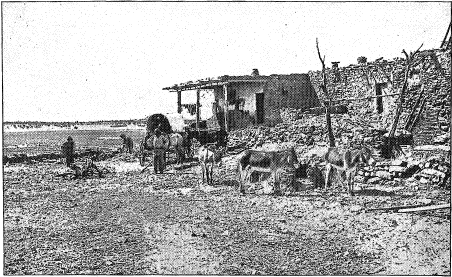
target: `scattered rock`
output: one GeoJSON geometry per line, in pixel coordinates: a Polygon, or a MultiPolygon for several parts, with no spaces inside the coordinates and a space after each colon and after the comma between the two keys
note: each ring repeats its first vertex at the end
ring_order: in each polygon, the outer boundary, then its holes
{"type": "Polygon", "coordinates": [[[395,166],[391,165],[389,168],[389,172],[392,173],[390,172],[395,172],[402,173],[406,171],[406,167],[400,166],[395,166]]]}
{"type": "Polygon", "coordinates": [[[402,160],[395,160],[391,162],[392,167],[393,166],[406,167],[408,163],[406,161],[402,160]]]}
{"type": "Polygon", "coordinates": [[[375,184],[380,182],[381,180],[381,178],[379,177],[374,177],[369,179],[368,178],[367,183],[371,184],[375,184]]]}
{"type": "Polygon", "coordinates": [[[363,207],[359,205],[354,205],[350,206],[350,212],[358,212],[364,209],[363,208],[363,207]]]}
{"type": "Polygon", "coordinates": [[[380,178],[383,179],[390,180],[392,179],[392,175],[388,172],[386,171],[382,171],[380,170],[375,172],[375,176],[380,178]]]}

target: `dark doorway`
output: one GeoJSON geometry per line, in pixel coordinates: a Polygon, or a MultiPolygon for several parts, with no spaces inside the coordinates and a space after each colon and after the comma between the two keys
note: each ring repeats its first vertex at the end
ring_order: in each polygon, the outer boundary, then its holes
{"type": "Polygon", "coordinates": [[[376,97],[377,95],[376,102],[376,108],[378,113],[381,114],[383,111],[383,97],[381,97],[382,95],[382,88],[386,85],[383,83],[378,83],[380,84],[376,84],[376,97]]]}
{"type": "Polygon", "coordinates": [[[259,124],[264,123],[264,94],[262,93],[256,93],[256,123],[259,124]]]}

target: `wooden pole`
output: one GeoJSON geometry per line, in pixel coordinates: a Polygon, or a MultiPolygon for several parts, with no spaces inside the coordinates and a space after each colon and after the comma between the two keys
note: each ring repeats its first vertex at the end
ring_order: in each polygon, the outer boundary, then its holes
{"type": "MultiPolygon", "coordinates": [[[[451,30],[452,26],[452,20],[448,28],[445,36],[441,44],[440,48],[443,48],[445,46],[447,38],[448,35],[451,30]]],[[[450,40],[449,41],[450,43],[450,40]]]]}
{"type": "Polygon", "coordinates": [[[423,207],[430,206],[430,204],[419,204],[415,205],[409,205],[401,206],[383,207],[367,209],[366,212],[379,211],[393,211],[397,212],[399,210],[403,209],[407,209],[423,207]]]}
{"type": "Polygon", "coordinates": [[[324,101],[326,119],[327,131],[328,129],[329,145],[331,147],[335,147],[335,140],[331,124],[331,117],[329,108],[330,106],[330,98],[328,92],[326,80],[325,58],[324,56],[322,59],[320,52],[318,44],[318,39],[316,39],[316,46],[319,58],[322,64],[322,76],[323,80],[322,89],[324,93],[324,94],[328,101],[324,101]]]}
{"type": "Polygon", "coordinates": [[[412,132],[420,117],[424,109],[426,103],[427,97],[424,97],[424,98],[421,105],[419,110],[416,116],[411,124],[411,125],[408,130],[410,132],[412,132]]]}
{"type": "Polygon", "coordinates": [[[418,108],[420,103],[421,103],[421,98],[422,100],[424,90],[424,86],[422,85],[420,94],[413,107],[409,115],[404,128],[405,130],[409,130],[409,127],[412,123],[415,117],[415,113],[418,108]]]}
{"type": "Polygon", "coordinates": [[[401,92],[399,96],[398,103],[396,109],[395,117],[394,117],[392,126],[389,135],[390,138],[393,138],[395,134],[397,127],[402,108],[404,98],[404,94],[407,88],[407,83],[410,67],[407,61],[407,65],[406,64],[405,69],[404,80],[401,92]]]}
{"type": "Polygon", "coordinates": [[[434,205],[423,207],[414,208],[402,209],[398,210],[399,213],[405,213],[412,212],[425,211],[443,209],[450,209],[451,207],[450,203],[446,204],[434,205]]]}
{"type": "Polygon", "coordinates": [[[326,123],[328,132],[329,142],[329,146],[331,147],[335,147],[335,139],[332,131],[331,120],[331,115],[329,109],[329,105],[327,105],[325,106],[326,114],[326,123]]]}
{"type": "Polygon", "coordinates": [[[364,97],[356,98],[345,98],[329,100],[324,100],[324,102],[329,102],[333,103],[340,102],[346,102],[362,100],[369,100],[375,98],[381,98],[395,96],[400,95],[400,93],[394,93],[390,94],[380,95],[364,97]]]}
{"type": "Polygon", "coordinates": [[[416,55],[419,51],[423,44],[421,44],[421,46],[413,53],[410,52],[410,55],[407,54],[405,50],[401,51],[405,54],[406,58],[405,72],[403,85],[399,96],[398,103],[392,125],[388,138],[394,138],[398,123],[400,115],[401,115],[404,99],[405,93],[407,89],[408,78],[411,68],[413,62],[416,55]]]}
{"type": "Polygon", "coordinates": [[[196,95],[196,127],[197,131],[199,131],[200,115],[200,89],[198,89],[196,95]]]}
{"type": "Polygon", "coordinates": [[[181,97],[181,92],[179,89],[177,92],[177,112],[180,114],[182,112],[181,97]]]}
{"type": "Polygon", "coordinates": [[[223,85],[224,99],[224,127],[226,132],[230,131],[229,130],[228,121],[228,97],[227,84],[225,84],[223,85]]]}

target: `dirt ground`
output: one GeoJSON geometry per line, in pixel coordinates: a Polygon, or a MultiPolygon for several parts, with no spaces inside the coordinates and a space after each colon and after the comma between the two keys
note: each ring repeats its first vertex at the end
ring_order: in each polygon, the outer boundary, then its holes
{"type": "Polygon", "coordinates": [[[182,170],[169,169],[164,175],[154,175],[151,170],[140,173],[138,162],[128,163],[115,160],[98,163],[103,167],[115,168],[115,173],[108,173],[105,178],[92,177],[81,181],[55,176],[66,169],[60,163],[40,163],[28,165],[9,165],[4,167],[4,274],[12,275],[37,274],[161,274],[294,275],[348,275],[379,274],[450,275],[450,210],[410,213],[397,213],[367,210],[375,207],[429,203],[450,203],[450,191],[432,187],[413,186],[383,187],[362,187],[353,198],[338,188],[327,192],[310,189],[290,196],[242,195],[235,191],[233,177],[234,157],[227,157],[223,167],[214,173],[215,183],[213,187],[201,184],[199,166],[194,164],[182,170]]]}

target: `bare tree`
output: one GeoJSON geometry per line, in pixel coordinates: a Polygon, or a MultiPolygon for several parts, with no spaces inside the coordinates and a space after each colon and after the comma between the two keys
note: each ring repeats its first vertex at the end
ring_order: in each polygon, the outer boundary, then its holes
{"type": "Polygon", "coordinates": [[[316,46],[318,55],[320,60],[322,64],[322,77],[323,81],[321,87],[321,88],[324,94],[327,99],[323,104],[324,104],[326,117],[326,123],[328,132],[329,142],[330,147],[335,147],[335,140],[334,135],[332,130],[331,121],[330,109],[331,101],[330,97],[328,93],[327,85],[326,81],[325,60],[325,55],[322,60],[318,44],[318,40],[316,37],[316,46]]]}

